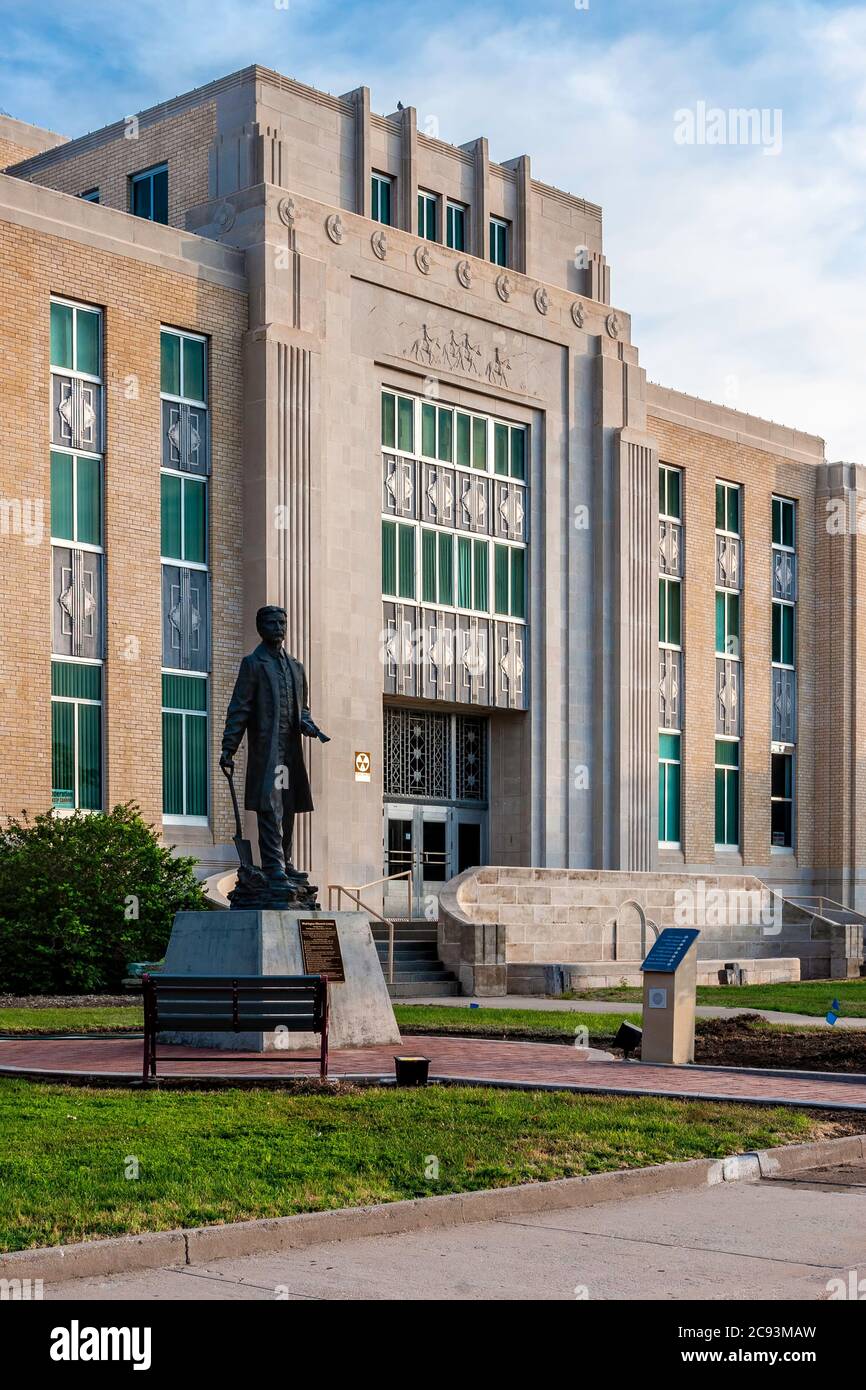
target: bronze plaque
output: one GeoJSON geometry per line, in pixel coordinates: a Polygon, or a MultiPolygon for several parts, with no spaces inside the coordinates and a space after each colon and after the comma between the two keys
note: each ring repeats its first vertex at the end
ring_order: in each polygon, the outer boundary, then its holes
{"type": "Polygon", "coordinates": [[[300,937],[305,973],[323,975],[331,982],[345,982],[344,968],[335,920],[301,919],[299,925],[300,937]]]}

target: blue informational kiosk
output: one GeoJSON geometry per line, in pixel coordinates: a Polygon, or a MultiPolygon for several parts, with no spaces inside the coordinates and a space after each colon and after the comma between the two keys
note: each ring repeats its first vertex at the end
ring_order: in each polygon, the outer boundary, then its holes
{"type": "Polygon", "coordinates": [[[698,929],[688,928],[669,928],[662,931],[641,966],[643,973],[643,1030],[641,1044],[641,1061],[682,1064],[694,1061],[696,974],[698,929]]]}

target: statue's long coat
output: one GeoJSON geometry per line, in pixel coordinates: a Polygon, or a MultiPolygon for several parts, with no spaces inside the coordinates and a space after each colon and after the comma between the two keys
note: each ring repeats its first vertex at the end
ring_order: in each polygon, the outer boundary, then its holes
{"type": "Polygon", "coordinates": [[[288,769],[288,791],[294,813],[314,810],[301,744],[301,733],[312,735],[307,681],[303,665],[286,653],[293,677],[296,707],[290,730],[291,743],[287,760],[281,759],[279,747],[279,683],[274,663],[265,644],[261,643],[251,654],[243,658],[227,713],[222,748],[224,754],[234,756],[246,731],[248,746],[244,804],[246,809],[258,812],[269,808],[278,766],[285,761],[288,769]]]}

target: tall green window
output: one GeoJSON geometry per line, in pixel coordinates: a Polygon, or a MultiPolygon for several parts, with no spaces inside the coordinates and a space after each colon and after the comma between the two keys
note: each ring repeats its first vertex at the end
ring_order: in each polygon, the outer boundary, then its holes
{"type": "Polygon", "coordinates": [[[508,265],[508,256],[509,224],[502,219],[491,217],[489,227],[489,239],[490,261],[495,264],[504,267],[508,265]]]}
{"type": "Polygon", "coordinates": [[[681,837],[681,735],[673,733],[660,733],[659,738],[659,805],[658,836],[660,844],[679,845],[681,837]]]}
{"type": "Polygon", "coordinates": [[[772,497],[772,541],[773,545],[793,550],[796,544],[795,509],[795,501],[780,497],[772,497]]]}
{"type": "Polygon", "coordinates": [[[161,393],[184,400],[205,405],[207,385],[205,339],[169,329],[162,329],[160,338],[161,358],[161,393]]]}
{"type": "Polygon", "coordinates": [[[716,654],[721,656],[740,657],[740,596],[737,592],[716,589],[716,654]]]}
{"type": "Polygon", "coordinates": [[[660,516],[676,520],[682,520],[681,475],[681,470],[665,465],[659,465],[659,510],[660,516]]]}
{"type": "Polygon", "coordinates": [[[457,537],[457,606],[463,609],[487,612],[489,609],[488,580],[489,546],[487,541],[462,536],[457,537]]]}
{"type": "Polygon", "coordinates": [[[526,619],[526,576],[525,572],[526,552],[523,548],[497,544],[494,548],[494,612],[498,615],[526,619]]]}
{"type": "Polygon", "coordinates": [[[466,250],[466,210],[464,205],[448,201],[446,208],[446,243],[448,247],[461,252],[466,250]]]}
{"type": "Polygon", "coordinates": [[[717,739],[715,745],[715,842],[719,847],[734,848],[739,847],[740,755],[740,746],[738,741],[717,739]]]}
{"type": "Polygon", "coordinates": [[[414,400],[410,397],[399,396],[387,391],[382,393],[381,406],[382,417],[381,421],[382,443],[383,447],[409,453],[414,452],[414,400]]]}
{"type": "Polygon", "coordinates": [[[415,526],[382,520],[382,584],[383,594],[401,598],[415,598],[415,526]]]}
{"type": "Polygon", "coordinates": [[[52,300],[50,307],[50,364],[52,368],[73,372],[91,377],[99,377],[101,362],[101,315],[99,311],[80,306],[52,300]]]}
{"type": "Polygon", "coordinates": [[[773,753],[771,757],[771,844],[777,848],[793,848],[793,796],[794,788],[793,765],[793,753],[773,753]]]}
{"type": "Polygon", "coordinates": [[[454,412],[449,408],[436,406],[428,402],[423,402],[421,408],[421,428],[422,440],[421,451],[424,456],[446,462],[452,462],[454,449],[454,412]]]}
{"type": "Polygon", "coordinates": [[[102,666],[92,663],[53,661],[51,673],[52,753],[52,803],[55,808],[102,810],[102,666]]]}
{"type": "Polygon", "coordinates": [[[772,607],[772,661],[776,664],[793,667],[794,663],[794,604],[773,601],[772,607]]]}
{"type": "Polygon", "coordinates": [[[202,565],[206,564],[206,483],[172,472],[162,472],[161,477],[161,553],[164,559],[174,559],[185,563],[202,565]]]}
{"type": "Polygon", "coordinates": [[[51,534],[54,539],[75,542],[83,545],[102,546],[102,503],[101,460],[97,457],[51,451],[51,534]]]}
{"type": "Polygon", "coordinates": [[[681,584],[679,580],[659,577],[659,642],[664,645],[680,647],[682,638],[681,625],[681,584]]]}
{"type": "Polygon", "coordinates": [[[434,241],[438,240],[438,199],[436,195],[425,191],[418,191],[418,233],[423,238],[434,241]]]}
{"type": "Polygon", "coordinates": [[[510,426],[497,421],[494,425],[494,442],[493,451],[494,472],[499,475],[525,480],[526,472],[526,429],[520,426],[510,426]]]}
{"type": "Polygon", "coordinates": [[[393,179],[389,176],[373,172],[371,180],[371,213],[372,219],[385,225],[392,225],[392,197],[393,179]]]}
{"type": "Polygon", "coordinates": [[[168,224],[168,168],[165,163],[142,171],[131,176],[129,194],[129,211],[134,215],[163,224],[168,224]]]}
{"type": "Polygon", "coordinates": [[[472,445],[472,466],[477,469],[487,471],[488,467],[488,421],[482,417],[474,417],[473,422],[472,445]]]}
{"type": "Polygon", "coordinates": [[[167,816],[206,818],[208,809],[208,753],[207,678],[163,673],[162,682],[163,771],[163,814],[167,816]]]}
{"type": "Polygon", "coordinates": [[[724,482],[716,482],[716,530],[739,536],[741,523],[740,486],[724,482]]]}
{"type": "Polygon", "coordinates": [[[422,602],[453,605],[453,537],[447,532],[421,528],[422,602]]]}

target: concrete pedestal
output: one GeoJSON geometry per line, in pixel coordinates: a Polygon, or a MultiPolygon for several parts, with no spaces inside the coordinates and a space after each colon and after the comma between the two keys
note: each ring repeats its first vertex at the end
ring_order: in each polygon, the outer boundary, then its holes
{"type": "MultiPolygon", "coordinates": [[[[330,983],[330,1046],[335,1049],[402,1042],[367,917],[362,912],[268,911],[181,912],[175,918],[163,968],[166,974],[231,975],[303,975],[304,967],[298,920],[336,921],[346,981],[330,983]]],[[[262,1051],[315,1051],[319,1041],[312,1033],[280,1033],[277,1048],[274,1033],[159,1034],[162,1041],[233,1050],[262,1051]]]]}

